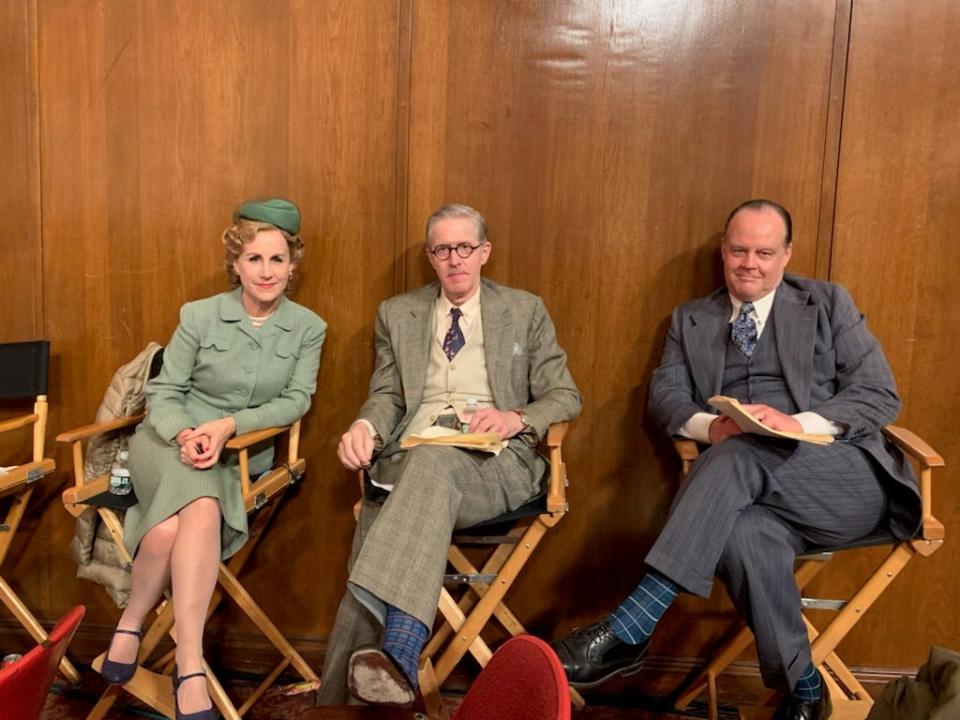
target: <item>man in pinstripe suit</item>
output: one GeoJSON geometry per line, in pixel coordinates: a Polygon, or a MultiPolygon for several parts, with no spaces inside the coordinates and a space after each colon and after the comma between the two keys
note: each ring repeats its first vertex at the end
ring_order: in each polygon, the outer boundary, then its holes
{"type": "Polygon", "coordinates": [[[885,443],[880,429],[895,418],[900,406],[892,375],[884,354],[845,290],[837,285],[784,274],[792,251],[790,214],[774,201],[752,200],[737,207],[728,218],[721,247],[726,287],[674,310],[661,361],[652,378],[648,412],[668,434],[688,437],[710,446],[699,457],[673,503],[666,525],[646,558],[647,571],[636,590],[607,618],[569,634],[555,644],[572,684],[587,687],[639,669],[656,623],[681,589],[707,598],[715,575],[719,575],[756,638],[762,675],[766,685],[786,693],[775,720],[823,720],[830,712],[828,696],[813,665],[793,572],[795,556],[811,545],[840,544],[866,535],[885,522],[900,536],[910,536],[919,525],[920,507],[915,478],[901,455],[885,443]],[[735,397],[772,429],[830,434],[836,439],[827,447],[742,433],[731,417],[713,414],[706,400],[717,393],[735,397]]]}
{"type": "Polygon", "coordinates": [[[354,698],[365,702],[402,706],[411,704],[416,690],[419,654],[434,619],[452,531],[512,511],[538,493],[546,466],[536,449],[550,424],[571,419],[579,413],[581,401],[543,302],[534,295],[481,279],[481,268],[492,252],[482,215],[465,205],[444,205],[427,221],[425,249],[438,281],[382,303],[376,322],[376,364],[367,400],[337,448],[340,460],[348,470],[366,468],[369,479],[355,541],[347,594],[342,602],[328,652],[320,703],[340,703],[345,682],[354,698]],[[467,428],[472,432],[496,432],[510,443],[497,455],[426,445],[403,451],[399,441],[432,425],[467,428]],[[391,489],[382,506],[374,501],[391,489]]]}

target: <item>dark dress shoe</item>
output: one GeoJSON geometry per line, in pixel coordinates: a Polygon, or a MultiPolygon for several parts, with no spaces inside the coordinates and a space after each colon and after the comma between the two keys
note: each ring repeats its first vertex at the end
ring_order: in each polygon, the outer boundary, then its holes
{"type": "Polygon", "coordinates": [[[560,640],[553,643],[553,647],[560,659],[566,673],[570,686],[577,688],[592,688],[617,675],[628,675],[638,671],[641,667],[649,645],[649,640],[636,645],[625,643],[616,637],[607,621],[603,620],[586,627],[576,629],[560,640]]]}
{"type": "Polygon", "coordinates": [[[780,704],[771,720],[827,720],[831,713],[832,708],[829,697],[829,693],[826,687],[822,686],[821,697],[815,701],[804,701],[792,695],[787,695],[780,704]]]}
{"type": "Polygon", "coordinates": [[[207,673],[202,671],[179,676],[175,665],[174,664],[172,681],[175,704],[175,720],[221,720],[221,716],[219,712],[213,704],[211,698],[211,707],[204,710],[188,713],[181,713],[179,706],[178,691],[181,684],[189,679],[202,677],[206,681],[207,673]]]}
{"type": "MultiPolygon", "coordinates": [[[[111,685],[124,685],[133,677],[136,671],[138,664],[136,660],[129,663],[125,663],[109,660],[109,647],[106,656],[103,660],[100,673],[104,680],[111,685]]],[[[142,631],[136,631],[117,628],[113,635],[120,634],[134,635],[141,641],[143,636],[142,631]]]]}
{"type": "Polygon", "coordinates": [[[391,655],[375,645],[365,645],[354,651],[349,659],[347,677],[348,690],[353,697],[368,704],[390,706],[408,709],[412,707],[415,697],[416,689],[404,671],[391,655]]]}

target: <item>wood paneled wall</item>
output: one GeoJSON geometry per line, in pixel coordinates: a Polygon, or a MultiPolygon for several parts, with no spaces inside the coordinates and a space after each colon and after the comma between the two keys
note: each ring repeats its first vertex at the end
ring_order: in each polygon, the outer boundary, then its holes
{"type": "MultiPolygon", "coordinates": [[[[302,641],[327,637],[344,583],[356,485],[335,459],[335,444],[362,401],[372,363],[372,323],[378,301],[430,278],[421,248],[423,220],[442,201],[467,201],[487,215],[494,245],[489,276],[543,295],[586,401],[568,444],[571,510],[513,591],[515,608],[535,632],[550,636],[606,610],[634,585],[675,490],[676,465],[669,445],[644,417],[647,384],[674,304],[710,291],[720,281],[716,245],[727,210],[749,196],[778,198],[794,212],[796,244],[791,270],[845,282],[888,351],[906,403],[904,417],[955,465],[960,455],[949,421],[960,409],[960,384],[949,370],[957,353],[957,250],[948,237],[958,223],[957,9],[951,0],[743,2],[355,2],[24,0],[2,5],[0,29],[6,72],[0,83],[0,136],[13,151],[0,170],[0,201],[16,228],[0,276],[14,307],[0,340],[44,334],[54,342],[51,432],[90,421],[112,371],[150,340],[167,341],[181,303],[223,288],[219,234],[239,200],[256,194],[289,194],[304,210],[307,251],[298,298],[330,323],[314,407],[307,418],[304,443],[311,474],[258,551],[248,582],[280,627],[302,641]]],[[[960,562],[950,540],[941,552],[914,565],[844,645],[846,657],[863,666],[919,666],[930,643],[960,646],[960,617],[949,588],[960,562]],[[894,621],[920,604],[926,615],[913,628],[894,621]]],[[[67,548],[73,524],[58,502],[58,484],[67,480],[69,457],[57,448],[58,465],[23,550],[5,569],[28,602],[47,620],[78,600],[90,605],[87,623],[109,625],[115,615],[99,589],[76,580],[67,548]]],[[[711,602],[683,599],[667,620],[656,649],[664,655],[695,656],[720,630],[729,608],[719,591],[711,602]]],[[[949,529],[957,524],[957,470],[951,466],[938,485],[937,506],[949,529]]],[[[213,643],[237,641],[246,630],[220,621],[212,630],[213,643]]]]}

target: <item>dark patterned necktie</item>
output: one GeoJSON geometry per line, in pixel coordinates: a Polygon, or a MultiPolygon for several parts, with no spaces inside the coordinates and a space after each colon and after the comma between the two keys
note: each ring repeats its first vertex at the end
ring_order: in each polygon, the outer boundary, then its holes
{"type": "Polygon", "coordinates": [[[734,343],[746,357],[751,357],[756,347],[758,339],[757,327],[754,320],[750,315],[754,307],[752,303],[747,302],[741,305],[739,314],[732,324],[731,331],[731,338],[734,343]]]}
{"type": "Polygon", "coordinates": [[[452,318],[450,327],[444,339],[442,348],[449,361],[452,360],[465,343],[465,339],[459,326],[459,319],[463,312],[459,308],[453,307],[450,312],[452,318]]]}

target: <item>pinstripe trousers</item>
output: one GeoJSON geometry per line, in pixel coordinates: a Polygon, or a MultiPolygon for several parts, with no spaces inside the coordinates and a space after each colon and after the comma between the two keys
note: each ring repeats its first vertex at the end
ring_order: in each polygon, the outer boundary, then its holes
{"type": "Polygon", "coordinates": [[[811,546],[843,544],[867,535],[885,519],[886,497],[877,475],[879,471],[866,453],[857,447],[841,440],[825,447],[742,434],[707,449],[695,463],[674,500],[665,526],[647,557],[645,563],[693,594],[709,597],[714,574],[722,579],[732,600],[756,638],[761,673],[766,686],[790,692],[810,662],[810,647],[801,612],[800,595],[793,576],[795,557],[811,546]]]}

